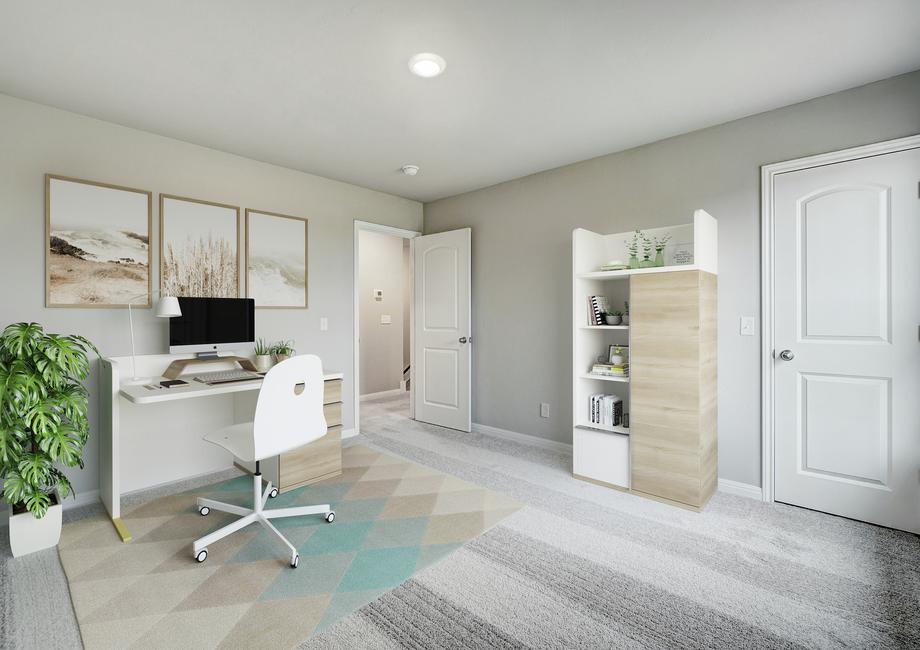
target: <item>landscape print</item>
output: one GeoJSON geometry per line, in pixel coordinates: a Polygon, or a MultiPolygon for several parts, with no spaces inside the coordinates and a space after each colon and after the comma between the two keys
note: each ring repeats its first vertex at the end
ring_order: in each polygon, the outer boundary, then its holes
{"type": "Polygon", "coordinates": [[[231,298],[239,297],[238,241],[239,237],[239,208],[225,205],[165,195],[160,195],[161,242],[161,293],[168,296],[231,298]]]}
{"type": "Polygon", "coordinates": [[[46,299],[48,307],[123,306],[129,302],[150,305],[150,261],[149,240],[151,220],[151,196],[149,192],[48,175],[46,179],[46,211],[48,239],[46,253],[47,276],[46,299]]]}
{"type": "Polygon", "coordinates": [[[246,210],[248,257],[247,296],[254,299],[257,307],[282,308],[307,308],[307,219],[251,210],[246,210]]]}

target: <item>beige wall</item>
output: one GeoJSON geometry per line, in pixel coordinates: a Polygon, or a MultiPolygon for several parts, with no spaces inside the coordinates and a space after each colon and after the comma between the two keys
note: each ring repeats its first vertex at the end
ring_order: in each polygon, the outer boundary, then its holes
{"type": "MultiPolygon", "coordinates": [[[[920,133],[920,71],[638,148],[545,172],[425,205],[426,234],[467,226],[473,227],[474,422],[566,442],[571,440],[571,230],[578,226],[604,233],[689,222],[694,208],[704,208],[719,220],[719,477],[760,485],[760,338],[739,336],[739,316],[760,314],[760,196],[759,169],[762,164],[920,133]],[[539,402],[550,402],[552,418],[539,418],[539,402]]],[[[712,101],[732,101],[729,89],[724,96],[712,101]]]]}
{"type": "Polygon", "coordinates": [[[364,395],[398,389],[402,378],[404,353],[405,313],[408,308],[404,291],[405,280],[404,261],[404,238],[363,230],[359,232],[359,290],[360,326],[360,394],[364,395]],[[373,294],[375,289],[383,290],[383,298],[378,302],[373,294]],[[381,315],[390,315],[391,324],[381,324],[381,315]]]}
{"type": "MultiPolygon", "coordinates": [[[[298,352],[321,352],[325,367],[345,371],[345,428],[353,427],[353,223],[355,218],[413,230],[421,229],[422,205],[413,201],[263,163],[0,95],[0,313],[0,326],[16,321],[37,321],[51,331],[82,334],[96,343],[105,356],[130,354],[127,312],[123,309],[48,309],[44,307],[44,173],[48,172],[237,205],[309,218],[309,310],[258,310],[256,319],[257,335],[267,339],[294,338],[298,352]],[[319,318],[329,318],[329,331],[319,331],[319,318]]],[[[135,318],[138,353],[166,352],[168,323],[154,318],[149,310],[140,310],[135,318]]],[[[98,488],[97,402],[94,394],[91,405],[92,434],[86,453],[86,470],[71,472],[77,492],[84,493],[98,488]]],[[[155,194],[152,250],[158,250],[158,208],[155,194]]],[[[88,385],[93,393],[97,392],[95,372],[88,385]]]]}

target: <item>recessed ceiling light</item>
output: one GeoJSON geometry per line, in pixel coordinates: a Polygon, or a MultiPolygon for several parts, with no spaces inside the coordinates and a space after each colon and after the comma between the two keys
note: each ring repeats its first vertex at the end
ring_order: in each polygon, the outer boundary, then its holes
{"type": "Polygon", "coordinates": [[[439,55],[432,53],[420,53],[413,56],[409,59],[408,65],[411,72],[416,75],[425,78],[431,78],[439,75],[446,69],[446,61],[439,55]]]}
{"type": "Polygon", "coordinates": [[[417,165],[413,165],[405,165],[401,167],[401,171],[408,176],[415,176],[419,172],[419,168],[417,165]]]}

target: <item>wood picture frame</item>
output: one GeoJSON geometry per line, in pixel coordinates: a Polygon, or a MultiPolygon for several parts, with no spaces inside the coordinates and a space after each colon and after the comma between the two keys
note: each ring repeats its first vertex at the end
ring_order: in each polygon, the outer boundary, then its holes
{"type": "Polygon", "coordinates": [[[240,238],[241,216],[239,206],[162,193],[159,196],[159,227],[160,279],[159,286],[161,294],[179,297],[216,297],[239,298],[242,291],[240,276],[242,263],[242,255],[240,238]],[[206,226],[199,225],[197,229],[197,243],[191,239],[192,222],[196,219],[206,218],[219,220],[218,211],[225,211],[227,220],[232,219],[233,241],[236,250],[230,254],[220,248],[220,242],[215,242],[212,231],[206,226]],[[186,247],[176,255],[170,247],[174,244],[169,238],[168,210],[169,202],[175,202],[178,210],[185,211],[186,247]],[[205,259],[210,259],[216,254],[225,261],[216,279],[212,273],[205,282],[192,282],[184,269],[198,266],[205,259]],[[207,249],[194,249],[195,243],[202,247],[206,244],[202,233],[208,231],[207,249]],[[226,267],[226,261],[232,259],[234,267],[232,274],[226,267]]]}
{"type": "Polygon", "coordinates": [[[309,304],[308,276],[309,254],[309,222],[308,218],[248,208],[245,211],[246,225],[246,297],[255,299],[256,309],[307,309],[309,304]],[[256,251],[253,250],[253,223],[263,217],[269,220],[279,220],[276,227],[275,250],[261,251],[262,244],[256,235],[256,251]],[[303,259],[299,260],[300,246],[291,238],[300,236],[298,230],[302,223],[303,231],[303,259]],[[293,302],[302,290],[303,296],[302,304],[293,302]],[[303,285],[301,290],[297,280],[302,272],[303,285]],[[258,265],[260,271],[254,271],[258,265]],[[279,232],[286,229],[290,232],[279,232]]]}
{"type": "Polygon", "coordinates": [[[153,222],[152,191],[55,174],[45,173],[45,228],[44,232],[45,270],[45,306],[49,308],[126,308],[128,304],[149,308],[152,304],[152,266],[150,240],[153,222]],[[58,182],[62,191],[70,194],[71,205],[62,211],[68,213],[70,230],[55,229],[56,205],[52,201],[58,182]],[[140,197],[98,194],[95,198],[85,191],[87,187],[136,195],[140,197]],[[79,300],[61,300],[76,291],[80,291],[79,300]],[[143,294],[145,288],[148,298],[141,304],[132,301],[143,294]],[[100,210],[96,218],[85,214],[92,209],[100,210]],[[135,255],[147,258],[145,263],[134,260],[135,255]],[[111,300],[115,296],[124,296],[124,302],[111,300]],[[128,217],[123,214],[125,210],[138,212],[128,217]],[[138,232],[136,226],[144,226],[147,232],[138,232]],[[146,282],[139,276],[146,273],[146,282]],[[137,223],[128,221],[132,216],[137,223]]]}

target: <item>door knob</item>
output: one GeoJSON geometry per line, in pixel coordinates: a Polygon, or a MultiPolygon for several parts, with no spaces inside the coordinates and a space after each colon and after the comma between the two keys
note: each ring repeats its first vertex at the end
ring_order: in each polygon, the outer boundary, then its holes
{"type": "Polygon", "coordinates": [[[467,337],[460,337],[459,339],[459,343],[463,344],[467,343],[468,340],[467,337]]]}
{"type": "Polygon", "coordinates": [[[789,361],[793,360],[795,356],[793,352],[787,349],[780,352],[779,356],[782,360],[789,361]]]}

